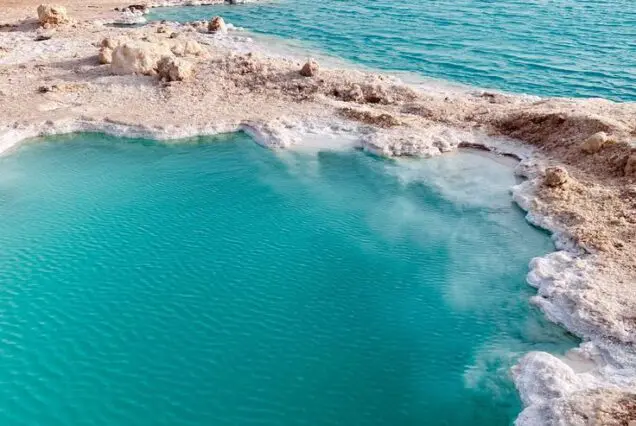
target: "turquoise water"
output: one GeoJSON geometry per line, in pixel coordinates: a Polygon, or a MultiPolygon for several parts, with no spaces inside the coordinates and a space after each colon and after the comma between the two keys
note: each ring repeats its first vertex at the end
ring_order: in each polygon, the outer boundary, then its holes
{"type": "Polygon", "coordinates": [[[0,161],[0,425],[507,425],[521,409],[507,370],[521,353],[534,349],[561,352],[576,342],[546,320],[527,303],[534,291],[524,283],[529,258],[553,250],[549,236],[527,224],[506,191],[515,182],[509,167],[470,152],[423,161],[391,162],[356,152],[274,152],[262,149],[242,134],[200,139],[177,145],[164,145],[145,140],[124,140],[97,134],[80,134],[30,143],[0,161]]]}
{"type": "Polygon", "coordinates": [[[281,0],[262,4],[154,9],[150,18],[184,21],[207,18],[219,13],[232,23],[253,31],[301,41],[312,47],[373,68],[414,72],[425,76],[454,81],[480,87],[539,95],[577,97],[601,97],[615,100],[636,101],[636,1],[632,0],[410,0],[402,1],[380,0],[281,0]]]}

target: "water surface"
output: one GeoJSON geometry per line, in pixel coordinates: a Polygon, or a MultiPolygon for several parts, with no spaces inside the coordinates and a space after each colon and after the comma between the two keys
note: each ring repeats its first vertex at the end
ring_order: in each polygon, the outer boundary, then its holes
{"type": "Polygon", "coordinates": [[[257,4],[153,9],[150,18],[184,21],[209,18],[219,13],[230,22],[256,32],[304,42],[308,47],[315,48],[354,62],[375,68],[414,72],[424,76],[453,81],[484,88],[548,96],[585,97],[601,97],[615,100],[636,101],[636,1],[630,0],[402,0],[281,0],[257,4]]]}
{"type": "Polygon", "coordinates": [[[391,162],[354,152],[272,152],[259,147],[243,134],[193,140],[186,144],[164,145],[145,140],[122,140],[95,133],[52,138],[25,145],[0,161],[0,419],[1,425],[465,425],[507,425],[521,409],[507,370],[518,356],[533,349],[560,353],[576,343],[560,329],[547,323],[527,302],[534,291],[524,283],[529,258],[553,250],[549,236],[527,224],[506,191],[514,182],[510,168],[474,154],[456,154],[425,161],[391,162]]]}

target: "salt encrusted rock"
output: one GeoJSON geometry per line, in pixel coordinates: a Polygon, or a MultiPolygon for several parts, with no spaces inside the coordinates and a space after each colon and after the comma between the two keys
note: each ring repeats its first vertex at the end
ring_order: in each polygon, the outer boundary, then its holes
{"type": "Polygon", "coordinates": [[[402,123],[395,117],[387,113],[375,114],[365,110],[359,110],[351,108],[342,108],[337,111],[344,117],[367,124],[374,125],[383,128],[388,128],[398,126],[402,123]]]}
{"type": "Polygon", "coordinates": [[[319,68],[319,66],[318,62],[313,59],[309,59],[300,70],[300,75],[306,77],[311,77],[315,76],[318,72],[319,68]]]}
{"type": "Polygon", "coordinates": [[[112,56],[112,62],[111,67],[113,72],[117,74],[132,74],[157,75],[157,68],[159,60],[164,56],[171,56],[171,52],[164,46],[159,44],[143,43],[126,42],[114,49],[112,56]]]}
{"type": "Polygon", "coordinates": [[[106,37],[101,41],[100,45],[102,48],[106,48],[113,49],[113,50],[121,44],[121,40],[114,38],[110,37],[106,37]]]}
{"type": "Polygon", "coordinates": [[[149,13],[149,9],[147,5],[141,4],[134,4],[129,6],[126,8],[132,12],[138,12],[144,14],[145,14],[149,13]]]}
{"type": "Polygon", "coordinates": [[[186,40],[182,42],[177,42],[171,49],[174,54],[178,56],[200,56],[205,52],[202,46],[195,40],[186,40]]]}
{"type": "Polygon", "coordinates": [[[581,150],[586,153],[591,154],[595,153],[601,150],[603,146],[607,143],[608,137],[606,133],[601,131],[594,134],[584,141],[581,145],[581,150]]]}
{"type": "Polygon", "coordinates": [[[222,17],[218,16],[215,16],[208,24],[208,31],[211,33],[226,33],[227,31],[227,27],[222,17]]]}
{"type": "Polygon", "coordinates": [[[345,100],[350,101],[352,101],[362,103],[364,100],[364,94],[362,89],[360,85],[358,84],[354,84],[346,95],[345,100]]]}
{"type": "Polygon", "coordinates": [[[548,167],[545,172],[544,183],[547,186],[552,188],[561,187],[568,183],[570,179],[570,177],[566,169],[560,166],[548,167]]]}
{"type": "Polygon", "coordinates": [[[620,391],[610,388],[598,388],[579,391],[561,398],[555,399],[543,404],[535,404],[525,409],[515,421],[516,426],[558,425],[579,426],[633,426],[636,422],[636,394],[629,392],[620,391]]]}
{"type": "Polygon", "coordinates": [[[534,404],[540,404],[552,399],[562,397],[582,389],[583,385],[580,379],[572,369],[572,368],[554,356],[544,352],[531,352],[524,356],[512,370],[514,378],[522,400],[525,406],[530,406],[534,404]]]}
{"type": "Polygon", "coordinates": [[[159,78],[165,81],[171,82],[172,81],[182,81],[191,79],[193,77],[194,69],[192,63],[183,59],[164,56],[159,62],[157,68],[159,78]]]}
{"type": "Polygon", "coordinates": [[[625,166],[624,171],[625,176],[630,177],[636,177],[636,153],[632,153],[628,158],[625,166]]]}
{"type": "Polygon", "coordinates": [[[100,64],[108,64],[112,63],[112,61],[113,49],[108,48],[106,47],[102,47],[99,52],[98,55],[98,59],[100,64]]]}
{"type": "Polygon", "coordinates": [[[365,96],[365,101],[369,103],[373,103],[375,104],[380,103],[387,104],[391,103],[391,99],[386,89],[378,85],[379,86],[369,87],[365,96]]]}
{"type": "Polygon", "coordinates": [[[44,26],[45,25],[53,26],[68,23],[69,21],[66,10],[63,6],[53,5],[47,5],[43,4],[38,7],[37,11],[38,15],[39,23],[44,26]]]}
{"type": "Polygon", "coordinates": [[[122,41],[114,38],[108,37],[103,39],[100,45],[100,50],[98,55],[98,59],[100,64],[108,64],[112,63],[112,57],[114,49],[118,47],[122,41]]]}
{"type": "Polygon", "coordinates": [[[353,102],[364,103],[365,98],[364,93],[362,87],[358,84],[354,84],[349,87],[339,87],[334,90],[334,95],[339,98],[346,102],[353,102]]]}

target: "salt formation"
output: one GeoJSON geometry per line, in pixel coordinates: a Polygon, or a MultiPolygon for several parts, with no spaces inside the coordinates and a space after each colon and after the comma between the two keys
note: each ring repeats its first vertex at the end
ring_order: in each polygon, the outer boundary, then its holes
{"type": "Polygon", "coordinates": [[[180,58],[175,58],[167,56],[163,56],[157,65],[157,72],[160,79],[167,82],[188,80],[192,78],[194,70],[191,62],[180,58]]]}
{"type": "Polygon", "coordinates": [[[37,9],[39,23],[43,26],[55,26],[67,23],[69,22],[69,17],[68,19],[66,8],[62,6],[54,5],[50,5],[42,4],[37,9]]]}
{"type": "Polygon", "coordinates": [[[227,31],[227,27],[223,18],[219,16],[215,16],[212,20],[209,21],[208,26],[208,31],[211,33],[226,33],[227,31]]]}
{"type": "Polygon", "coordinates": [[[170,50],[165,46],[158,44],[139,42],[126,42],[113,49],[111,68],[114,73],[119,74],[130,74],[157,75],[157,69],[158,63],[163,56],[171,56],[170,50]]]}
{"type": "Polygon", "coordinates": [[[570,179],[569,175],[566,169],[560,166],[553,167],[546,168],[544,182],[546,186],[554,188],[563,186],[568,183],[570,179]]]}
{"type": "Polygon", "coordinates": [[[601,131],[594,134],[584,141],[581,146],[581,150],[586,153],[591,154],[595,153],[601,150],[608,141],[608,137],[606,133],[601,131]]]}

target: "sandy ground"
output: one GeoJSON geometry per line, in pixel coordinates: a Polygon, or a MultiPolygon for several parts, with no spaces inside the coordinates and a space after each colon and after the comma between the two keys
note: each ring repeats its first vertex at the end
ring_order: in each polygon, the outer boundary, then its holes
{"type": "Polygon", "coordinates": [[[300,143],[312,134],[345,136],[365,149],[385,156],[431,156],[463,147],[483,146],[498,152],[516,153],[522,160],[517,172],[529,179],[513,190],[513,197],[529,214],[529,220],[554,232],[561,251],[533,261],[528,281],[539,289],[533,301],[553,320],[581,337],[585,343],[573,355],[578,361],[525,357],[515,371],[516,383],[527,406],[518,424],[626,424],[636,416],[636,283],[636,104],[600,100],[545,99],[485,92],[415,89],[385,75],[349,70],[322,69],[313,77],[300,76],[301,61],[266,54],[243,33],[208,34],[205,27],[151,24],[140,28],[116,28],[106,24],[119,14],[112,9],[126,5],[117,2],[69,0],[63,2],[74,22],[44,30],[35,22],[37,1],[0,0],[0,77],[0,151],[26,137],[67,131],[92,130],[167,138],[243,129],[268,146],[283,147],[300,143]],[[198,41],[203,51],[186,57],[195,67],[195,76],[189,81],[166,83],[156,77],[139,75],[115,75],[110,65],[100,65],[96,55],[104,37],[119,37],[145,45],[160,45],[171,49],[190,40],[198,41]],[[568,172],[559,185],[546,185],[545,168],[559,164],[568,172]],[[583,143],[598,131],[607,134],[607,142],[595,153],[584,152],[583,143]],[[52,38],[35,41],[38,35],[52,38]]]}

